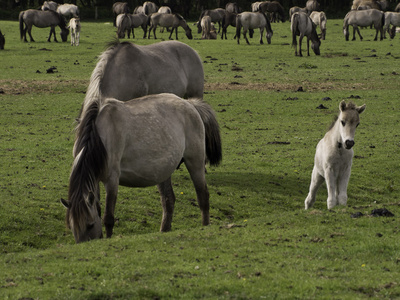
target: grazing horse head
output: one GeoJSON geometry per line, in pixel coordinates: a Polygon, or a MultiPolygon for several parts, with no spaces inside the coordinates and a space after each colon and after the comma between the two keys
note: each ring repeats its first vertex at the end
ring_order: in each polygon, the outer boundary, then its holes
{"type": "Polygon", "coordinates": [[[366,106],[365,104],[359,107],[351,102],[347,104],[344,100],[339,104],[340,112],[338,119],[340,123],[339,127],[340,137],[341,140],[339,146],[344,144],[345,149],[350,149],[355,145],[354,138],[356,129],[360,122],[359,114],[360,114],[364,111],[366,106]]]}

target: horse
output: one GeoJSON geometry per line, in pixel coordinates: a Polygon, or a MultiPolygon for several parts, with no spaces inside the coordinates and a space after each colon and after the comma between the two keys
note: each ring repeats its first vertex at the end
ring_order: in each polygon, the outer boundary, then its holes
{"type": "Polygon", "coordinates": [[[175,29],[176,37],[178,41],[178,27],[181,26],[185,31],[185,33],[188,39],[193,39],[192,33],[190,28],[183,17],[179,14],[175,13],[176,14],[170,14],[154,13],[149,17],[150,26],[148,36],[150,40],[151,30],[153,30],[154,39],[156,39],[156,30],[157,26],[168,27],[172,27],[169,38],[170,40],[175,29]]]}
{"type": "Polygon", "coordinates": [[[396,12],[386,12],[384,13],[385,17],[384,30],[384,35],[386,31],[388,32],[391,39],[393,39],[395,36],[396,31],[396,27],[400,26],[400,13],[396,12]],[[390,30],[389,31],[390,25],[393,25],[392,29],[390,30]]]}
{"type": "Polygon", "coordinates": [[[132,38],[135,38],[134,29],[135,28],[141,27],[142,28],[144,33],[143,38],[146,38],[147,32],[148,20],[148,16],[142,13],[137,13],[139,14],[128,14],[129,18],[130,16],[132,34],[132,38]]]}
{"type": "Polygon", "coordinates": [[[305,209],[311,208],[315,202],[318,189],[325,179],[328,191],[327,206],[329,210],[338,204],[343,205],[347,205],[347,188],[351,172],[352,160],[354,153],[353,149],[355,133],[356,129],[360,122],[360,115],[365,109],[367,105],[357,106],[351,102],[347,104],[343,99],[339,106],[340,112],[336,120],[334,121],[329,130],[319,142],[316,148],[314,163],[308,195],[305,200],[305,209]]]}
{"type": "Polygon", "coordinates": [[[150,95],[124,102],[112,98],[102,99],[100,94],[94,93],[89,107],[77,128],[74,146],[74,160],[69,182],[68,200],[62,200],[62,204],[67,208],[66,217],[67,226],[72,230],[76,243],[83,242],[103,237],[100,213],[99,181],[105,185],[106,195],[104,221],[107,239],[112,237],[114,224],[114,215],[119,185],[130,187],[145,187],[157,185],[160,195],[163,213],[160,232],[170,232],[175,202],[175,197],[171,181],[171,175],[180,164],[184,162],[194,185],[202,217],[202,225],[206,226],[210,224],[209,209],[209,196],[205,175],[205,160],[215,167],[221,162],[222,156],[220,131],[215,113],[210,106],[200,99],[184,99],[169,93],[150,95]]]}
{"type": "Polygon", "coordinates": [[[260,30],[260,44],[263,44],[263,33],[266,28],[266,37],[268,44],[270,44],[273,33],[270,22],[267,16],[262,12],[244,12],[237,15],[236,20],[236,34],[237,42],[239,45],[241,28],[243,27],[243,34],[247,44],[250,44],[247,38],[247,30],[259,28],[260,30]]]}
{"type": "Polygon", "coordinates": [[[320,26],[321,34],[321,36],[320,34],[322,40],[325,40],[326,34],[326,27],[327,19],[325,14],[323,11],[317,12],[318,11],[313,11],[310,15],[310,17],[313,22],[316,26],[320,26]]]}
{"type": "Polygon", "coordinates": [[[316,27],[309,16],[305,13],[301,12],[297,12],[292,15],[291,24],[292,41],[292,45],[295,49],[295,56],[303,56],[301,48],[302,40],[306,35],[307,39],[307,55],[310,56],[309,49],[309,45],[310,39],[312,44],[311,47],[316,55],[320,55],[320,45],[321,43],[316,31],[316,27]],[[299,36],[299,52],[297,52],[297,43],[296,36],[299,36]]]}
{"type": "Polygon", "coordinates": [[[264,3],[261,1],[256,1],[258,2],[253,2],[251,5],[251,11],[253,12],[257,12],[259,11],[259,7],[261,3],[264,3]]]}
{"type": "Polygon", "coordinates": [[[354,0],[352,5],[351,10],[358,10],[360,6],[361,7],[368,7],[371,9],[386,10],[386,9],[388,6],[387,1],[369,0],[354,0]]]}
{"type": "Polygon", "coordinates": [[[221,27],[221,23],[223,18],[225,14],[225,9],[221,8],[215,8],[217,9],[208,10],[204,10],[200,15],[199,19],[197,23],[198,29],[198,33],[201,33],[201,19],[205,16],[210,16],[213,23],[218,23],[219,26],[218,33],[220,33],[221,27]]]}
{"type": "Polygon", "coordinates": [[[241,11],[239,7],[236,2],[230,2],[226,4],[225,9],[226,12],[237,14],[241,12],[241,11]]]}
{"type": "MultiPolygon", "coordinates": [[[[160,13],[168,14],[172,14],[172,11],[170,7],[166,6],[161,6],[158,10],[157,12],[160,13]]],[[[165,32],[164,31],[164,27],[161,27],[160,30],[161,33],[165,32]]],[[[168,29],[167,27],[167,31],[169,31],[168,29]]]]}
{"type": "Polygon", "coordinates": [[[306,3],[306,7],[308,15],[312,14],[310,13],[314,11],[319,11],[321,10],[320,5],[317,1],[318,0],[308,0],[306,3]]]}
{"type": "Polygon", "coordinates": [[[79,7],[73,4],[63,4],[58,6],[56,11],[60,14],[64,16],[65,18],[69,18],[73,17],[75,18],[79,17],[79,7]]]}
{"type": "Polygon", "coordinates": [[[209,16],[204,16],[201,21],[202,33],[202,39],[216,39],[216,31],[214,25],[211,21],[211,17],[209,16]]]}
{"type": "Polygon", "coordinates": [[[271,21],[274,22],[275,20],[275,15],[279,16],[278,17],[277,19],[283,22],[287,21],[286,20],[284,9],[282,5],[278,2],[276,1],[268,2],[270,1],[265,1],[260,4],[258,10],[264,13],[270,13],[272,17],[271,21]]]}
{"type": "Polygon", "coordinates": [[[132,26],[131,21],[131,17],[130,19],[129,14],[119,14],[116,19],[117,35],[118,38],[125,38],[125,32],[127,35],[129,39],[132,26]]]}
{"type": "Polygon", "coordinates": [[[306,7],[302,8],[297,6],[294,6],[290,8],[289,11],[289,17],[291,21],[292,15],[296,12],[302,12],[307,13],[307,11],[306,7]]]}
{"type": "Polygon", "coordinates": [[[41,10],[44,11],[50,10],[55,11],[56,11],[59,4],[53,1],[44,1],[42,7],[41,5],[41,10]]]}
{"type": "Polygon", "coordinates": [[[395,8],[394,12],[400,12],[400,3],[398,3],[395,8]]]}
{"type": "MultiPolygon", "coordinates": [[[[95,68],[91,76],[91,82],[100,82],[98,86],[91,84],[90,86],[105,98],[111,97],[124,101],[151,94],[168,93],[173,93],[180,97],[191,98],[203,98],[204,84],[204,73],[202,61],[196,51],[189,46],[178,41],[165,41],[149,45],[136,45],[132,43],[126,42],[119,43],[116,39],[100,56],[95,68]]],[[[90,104],[91,97],[87,96],[82,109],[82,116],[90,104]]],[[[94,92],[89,89],[88,92],[89,95],[94,92]]]]}
{"type": "Polygon", "coordinates": [[[114,18],[113,23],[114,27],[116,27],[116,19],[118,15],[127,13],[126,14],[130,13],[130,9],[128,3],[124,2],[115,2],[112,7],[112,10],[114,18]]]}
{"type": "Polygon", "coordinates": [[[377,41],[379,31],[380,33],[380,40],[383,40],[383,29],[385,22],[385,16],[383,12],[379,10],[375,9],[370,9],[368,10],[352,10],[346,14],[343,24],[343,29],[346,41],[350,40],[349,39],[349,31],[348,29],[349,25],[353,25],[353,41],[356,40],[355,34],[357,30],[357,32],[361,41],[363,38],[360,33],[358,26],[365,27],[372,25],[374,25],[376,32],[375,36],[374,41],[377,41]]]}
{"type": "MultiPolygon", "coordinates": [[[[236,27],[236,18],[237,14],[226,11],[222,21],[222,31],[221,38],[223,39],[225,35],[225,39],[227,39],[227,27],[230,26],[236,27]]],[[[236,38],[236,37],[237,36],[233,37],[236,38]]]]}
{"type": "Polygon", "coordinates": [[[74,46],[79,46],[80,34],[81,26],[80,19],[78,18],[72,18],[69,23],[68,28],[70,29],[71,33],[71,46],[76,45],[74,46]]]}
{"type": "Polygon", "coordinates": [[[144,14],[144,11],[143,6],[137,6],[136,8],[135,6],[135,10],[134,8],[133,14],[144,14]]]}
{"type": "Polygon", "coordinates": [[[48,40],[50,43],[51,36],[54,35],[54,41],[57,42],[55,30],[55,26],[59,26],[61,29],[61,33],[60,33],[62,41],[66,43],[69,32],[70,31],[66,28],[66,24],[64,19],[61,15],[54,11],[50,10],[43,11],[39,10],[29,9],[30,10],[21,11],[19,15],[20,35],[21,39],[27,42],[26,35],[26,31],[29,34],[31,42],[35,42],[31,34],[32,27],[33,25],[40,28],[51,27],[50,34],[48,40]],[[23,27],[25,23],[25,28],[23,27]]]}
{"type": "Polygon", "coordinates": [[[154,13],[158,11],[158,7],[155,3],[148,1],[147,1],[143,3],[143,7],[144,13],[145,14],[148,16],[149,16],[154,13]]]}
{"type": "Polygon", "coordinates": [[[0,50],[4,50],[5,42],[5,35],[2,34],[1,29],[0,32],[0,50]]]}

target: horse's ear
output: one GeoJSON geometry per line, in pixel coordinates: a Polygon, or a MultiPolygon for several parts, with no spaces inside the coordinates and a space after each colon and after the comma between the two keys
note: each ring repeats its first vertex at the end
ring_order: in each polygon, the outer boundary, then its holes
{"type": "Polygon", "coordinates": [[[356,109],[360,115],[365,109],[366,107],[366,104],[364,104],[361,106],[356,108],[356,109]]]}
{"type": "Polygon", "coordinates": [[[68,209],[70,207],[70,203],[66,200],[62,198],[61,197],[60,201],[64,207],[68,209]]]}
{"type": "Polygon", "coordinates": [[[340,102],[339,109],[340,107],[340,111],[344,111],[346,108],[346,104],[345,100],[343,100],[340,102]]]}

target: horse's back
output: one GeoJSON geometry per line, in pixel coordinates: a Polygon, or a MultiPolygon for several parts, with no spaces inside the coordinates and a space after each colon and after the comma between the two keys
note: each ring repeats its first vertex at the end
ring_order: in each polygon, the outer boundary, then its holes
{"type": "Polygon", "coordinates": [[[125,101],[134,98],[150,94],[155,94],[167,92],[175,94],[181,97],[203,97],[204,82],[204,73],[201,60],[196,51],[186,44],[176,41],[167,41],[145,46],[136,45],[129,43],[120,43],[107,53],[107,63],[104,70],[104,75],[101,81],[101,91],[104,96],[109,97],[113,97],[125,101]]]}
{"type": "Polygon", "coordinates": [[[133,187],[150,186],[155,185],[168,179],[186,155],[196,155],[204,162],[205,157],[204,148],[205,137],[204,128],[200,115],[190,103],[172,94],[166,94],[151,95],[124,102],[108,98],[96,121],[97,130],[109,155],[109,170],[120,169],[120,184],[133,187]]]}

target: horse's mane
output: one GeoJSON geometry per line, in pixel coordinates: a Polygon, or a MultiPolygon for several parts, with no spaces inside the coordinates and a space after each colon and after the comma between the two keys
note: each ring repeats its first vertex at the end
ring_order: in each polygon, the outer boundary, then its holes
{"type": "Polygon", "coordinates": [[[184,20],[183,16],[178,13],[173,14],[180,20],[184,20]]]}
{"type": "Polygon", "coordinates": [[[99,104],[93,101],[87,110],[85,115],[79,125],[77,132],[77,137],[75,143],[75,149],[77,154],[74,161],[70,177],[68,197],[69,201],[69,209],[67,210],[66,219],[67,224],[71,226],[75,236],[78,236],[86,224],[89,214],[88,206],[85,201],[90,192],[96,193],[98,186],[98,179],[106,166],[107,158],[107,152],[97,132],[95,123],[99,110],[99,104]]]}

